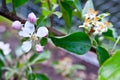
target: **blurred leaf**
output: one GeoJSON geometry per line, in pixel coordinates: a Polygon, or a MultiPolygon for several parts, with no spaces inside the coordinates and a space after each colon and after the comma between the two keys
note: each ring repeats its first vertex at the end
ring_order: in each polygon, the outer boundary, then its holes
{"type": "Polygon", "coordinates": [[[12,3],[12,0],[6,0],[6,4],[12,3]]]}
{"type": "Polygon", "coordinates": [[[25,37],[23,38],[22,38],[21,42],[22,42],[26,41],[30,39],[29,37],[25,37]]]}
{"type": "Polygon", "coordinates": [[[45,26],[47,22],[46,17],[42,15],[40,16],[39,17],[37,21],[37,27],[45,26]]]}
{"type": "Polygon", "coordinates": [[[36,75],[33,73],[29,74],[28,74],[27,78],[29,79],[27,80],[36,80],[36,75]]]}
{"type": "Polygon", "coordinates": [[[28,75],[28,80],[49,80],[49,79],[46,75],[39,73],[32,73],[28,75]]]}
{"type": "Polygon", "coordinates": [[[119,63],[120,59],[120,50],[118,50],[114,53],[113,53],[112,57],[111,57],[106,61],[104,63],[101,67],[98,74],[99,74],[98,79],[96,80],[120,80],[120,61],[119,63]]]}
{"type": "Polygon", "coordinates": [[[82,11],[82,15],[87,14],[85,13],[90,13],[88,12],[90,9],[94,10],[94,6],[92,0],[88,0],[85,5],[82,11]]]}
{"type": "Polygon", "coordinates": [[[62,17],[62,13],[57,11],[52,13],[54,14],[59,18],[60,18],[62,17]]]}
{"type": "MultiPolygon", "coordinates": [[[[116,42],[116,39],[112,37],[105,36],[105,38],[113,42],[116,42]]],[[[120,44],[120,41],[117,43],[120,44]]]]}
{"type": "Polygon", "coordinates": [[[5,57],[5,56],[2,50],[0,48],[0,56],[5,57]]]}
{"type": "Polygon", "coordinates": [[[103,33],[104,37],[105,36],[113,37],[113,33],[111,29],[108,29],[108,31],[103,33]]]}
{"type": "Polygon", "coordinates": [[[91,42],[89,36],[83,32],[75,32],[77,33],[73,33],[67,36],[59,38],[51,37],[52,40],[55,45],[59,47],[64,48],[64,49],[74,53],[77,54],[82,55],[80,54],[84,54],[90,50],[91,46],[91,42]]]}
{"type": "Polygon", "coordinates": [[[42,53],[34,53],[30,58],[28,62],[31,64],[33,64],[37,63],[42,62],[50,58],[50,54],[48,50],[47,50],[42,53]]]}
{"type": "Polygon", "coordinates": [[[4,67],[4,63],[0,58],[0,80],[3,74],[2,73],[2,67],[4,67]]]}
{"type": "Polygon", "coordinates": [[[5,72],[5,79],[8,80],[12,77],[13,77],[15,73],[12,71],[9,71],[5,72]]]}
{"type": "Polygon", "coordinates": [[[77,10],[72,12],[74,13],[73,14],[81,20],[82,18],[82,9],[81,5],[80,0],[73,0],[73,2],[77,10]]]}
{"type": "Polygon", "coordinates": [[[33,0],[35,4],[39,3],[43,0],[33,0]]]}
{"type": "Polygon", "coordinates": [[[67,28],[68,33],[71,27],[72,19],[72,9],[71,9],[69,4],[66,3],[61,1],[60,3],[60,7],[63,17],[64,20],[67,28]]]}
{"type": "Polygon", "coordinates": [[[47,42],[47,38],[43,38],[40,40],[40,44],[43,46],[45,46],[46,45],[48,41],[47,42]]]}
{"type": "Polygon", "coordinates": [[[48,16],[51,14],[51,10],[50,12],[49,7],[47,0],[43,0],[45,1],[42,1],[42,15],[47,17],[48,16]]]}
{"type": "Polygon", "coordinates": [[[82,8],[81,5],[80,0],[74,0],[73,2],[76,8],[79,12],[82,12],[82,8]]]}
{"type": "Polygon", "coordinates": [[[102,65],[110,56],[108,52],[105,48],[98,46],[96,50],[97,55],[99,60],[99,64],[102,65]]]}
{"type": "Polygon", "coordinates": [[[38,73],[36,75],[36,80],[49,80],[49,79],[46,75],[38,73]]]}
{"type": "Polygon", "coordinates": [[[26,3],[28,0],[18,0],[20,1],[16,0],[12,0],[12,3],[15,8],[20,6],[26,3]]]}

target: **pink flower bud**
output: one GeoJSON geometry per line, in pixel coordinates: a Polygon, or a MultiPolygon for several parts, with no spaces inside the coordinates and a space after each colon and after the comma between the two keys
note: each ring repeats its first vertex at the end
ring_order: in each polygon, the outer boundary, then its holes
{"type": "Polygon", "coordinates": [[[43,53],[43,47],[41,45],[37,44],[35,47],[37,52],[41,53],[42,51],[43,53]]]}
{"type": "Polygon", "coordinates": [[[19,21],[14,21],[12,24],[12,28],[16,30],[20,30],[21,28],[21,22],[19,21]]]}
{"type": "Polygon", "coordinates": [[[37,20],[36,16],[33,12],[29,13],[28,18],[28,19],[31,23],[35,24],[36,20],[37,20]]]}

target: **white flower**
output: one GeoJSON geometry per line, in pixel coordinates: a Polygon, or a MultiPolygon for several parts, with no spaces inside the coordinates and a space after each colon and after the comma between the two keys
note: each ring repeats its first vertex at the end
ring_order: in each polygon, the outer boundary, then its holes
{"type": "Polygon", "coordinates": [[[4,42],[0,41],[0,49],[3,51],[4,55],[8,55],[11,51],[10,46],[7,42],[6,45],[4,42]]]}
{"type": "Polygon", "coordinates": [[[12,28],[16,30],[20,30],[21,28],[21,22],[19,21],[14,21],[12,24],[12,28]]]}
{"type": "Polygon", "coordinates": [[[36,41],[36,39],[37,41],[39,37],[40,38],[44,37],[48,35],[48,29],[47,28],[43,26],[38,28],[37,32],[35,32],[35,28],[33,24],[28,21],[27,20],[24,26],[20,32],[19,33],[20,36],[25,37],[29,37],[30,39],[30,40],[23,42],[22,46],[22,50],[25,52],[31,51],[30,50],[32,47],[32,42],[36,41]]]}

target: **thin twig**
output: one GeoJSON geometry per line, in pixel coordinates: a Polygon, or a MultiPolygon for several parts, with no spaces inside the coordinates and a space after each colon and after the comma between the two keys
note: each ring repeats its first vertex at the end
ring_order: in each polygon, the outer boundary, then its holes
{"type": "Polygon", "coordinates": [[[2,5],[1,9],[4,11],[8,11],[8,9],[6,5],[6,0],[2,0],[2,5]]]}
{"type": "Polygon", "coordinates": [[[111,51],[112,52],[113,52],[117,45],[120,39],[120,36],[119,36],[116,41],[111,51]]]}
{"type": "MultiPolygon", "coordinates": [[[[53,15],[51,13],[50,17],[51,27],[55,26],[54,25],[53,15]]],[[[51,1],[49,0],[48,1],[49,10],[51,11],[52,9],[51,1]]]]}

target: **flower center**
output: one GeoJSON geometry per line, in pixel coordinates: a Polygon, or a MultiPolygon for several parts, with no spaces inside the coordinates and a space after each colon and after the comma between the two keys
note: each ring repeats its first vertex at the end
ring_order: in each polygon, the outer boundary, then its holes
{"type": "Polygon", "coordinates": [[[32,41],[38,40],[37,39],[37,38],[33,33],[31,36],[32,41]]]}

